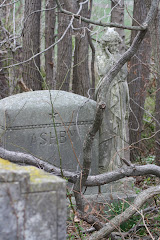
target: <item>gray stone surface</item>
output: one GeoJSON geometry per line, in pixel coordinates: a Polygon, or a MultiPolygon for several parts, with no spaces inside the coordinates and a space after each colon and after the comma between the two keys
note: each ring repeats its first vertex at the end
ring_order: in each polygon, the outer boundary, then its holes
{"type": "Polygon", "coordinates": [[[66,239],[66,182],[60,178],[46,173],[45,172],[34,167],[26,167],[18,166],[0,158],[0,240],[45,240],[62,240],[66,239]]]}
{"type": "MultiPolygon", "coordinates": [[[[83,156],[82,151],[83,144],[86,134],[94,119],[96,107],[96,102],[75,94],[62,91],[51,90],[53,91],[37,91],[18,94],[4,99],[0,101],[0,130],[1,140],[3,147],[9,150],[20,151],[30,153],[56,166],[60,166],[60,162],[59,152],[62,159],[62,167],[70,171],[80,170],[78,162],[82,163],[83,156]],[[55,127],[53,121],[53,114],[55,121],[55,127]],[[56,136],[55,129],[57,133],[57,139],[56,136]],[[60,151],[58,152],[58,144],[60,151]]],[[[91,174],[98,174],[98,153],[99,143],[97,134],[92,151],[93,159],[91,169],[91,174]]]]}

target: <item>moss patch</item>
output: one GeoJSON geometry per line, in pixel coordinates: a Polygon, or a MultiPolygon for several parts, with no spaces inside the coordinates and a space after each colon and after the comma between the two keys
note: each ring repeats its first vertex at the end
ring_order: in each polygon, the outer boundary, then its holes
{"type": "Polygon", "coordinates": [[[4,169],[10,171],[17,171],[17,172],[22,170],[27,172],[30,176],[30,181],[36,183],[43,181],[41,180],[46,181],[55,181],[57,177],[48,173],[47,173],[42,170],[37,168],[38,167],[30,166],[20,166],[16,164],[10,162],[10,161],[2,159],[1,157],[0,159],[0,169],[4,169]]]}

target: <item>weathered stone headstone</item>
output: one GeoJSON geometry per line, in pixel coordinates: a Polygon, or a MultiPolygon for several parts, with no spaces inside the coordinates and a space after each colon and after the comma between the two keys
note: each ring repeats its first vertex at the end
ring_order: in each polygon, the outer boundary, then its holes
{"type": "Polygon", "coordinates": [[[19,166],[8,161],[0,159],[0,240],[48,240],[62,240],[66,239],[66,184],[65,180],[45,172],[35,167],[27,167],[19,166]]]}
{"type": "MultiPolygon", "coordinates": [[[[84,140],[89,128],[93,122],[96,109],[96,102],[75,94],[56,90],[49,91],[38,91],[22,93],[5,98],[0,101],[0,130],[1,142],[4,148],[8,150],[18,151],[30,153],[58,167],[62,164],[62,168],[72,171],[79,170],[83,157],[82,149],[84,140]]],[[[91,170],[91,174],[98,174],[98,150],[99,146],[98,138],[98,134],[94,141],[94,145],[92,149],[92,156],[93,158],[91,170]]]]}

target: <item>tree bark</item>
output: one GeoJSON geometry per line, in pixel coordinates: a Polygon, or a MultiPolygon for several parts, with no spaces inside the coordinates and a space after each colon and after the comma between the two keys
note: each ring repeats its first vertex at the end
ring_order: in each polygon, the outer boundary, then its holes
{"type": "Polygon", "coordinates": [[[156,95],[155,112],[156,124],[156,133],[157,131],[155,138],[155,146],[156,164],[160,166],[160,45],[159,47],[160,39],[160,10],[159,10],[156,18],[151,29],[150,28],[152,39],[152,45],[154,61],[154,68],[153,70],[155,74],[156,78],[156,82],[157,86],[156,95]]]}
{"type": "MultiPolygon", "coordinates": [[[[120,23],[118,24],[124,25],[124,0],[111,0],[111,10],[112,8],[111,15],[111,22],[116,23],[120,23]]],[[[116,28],[115,29],[119,34],[122,40],[121,44],[119,46],[119,50],[121,54],[125,52],[125,34],[124,29],[116,28]]]]}
{"type": "Polygon", "coordinates": [[[0,54],[0,69],[2,69],[0,72],[0,99],[4,98],[8,96],[9,84],[7,83],[7,79],[5,75],[5,73],[3,69],[3,65],[2,63],[3,57],[1,53],[0,54]]]}
{"type": "MultiPolygon", "coordinates": [[[[89,45],[88,38],[87,29],[89,26],[88,24],[80,21],[76,21],[76,27],[81,29],[75,29],[75,46],[74,59],[73,74],[73,78],[72,89],[74,93],[85,96],[89,96],[88,95],[87,93],[90,87],[89,64],[89,60],[88,56],[89,52],[89,45]]],[[[90,13],[88,7],[88,2],[84,4],[83,4],[81,13],[79,14],[85,17],[88,17],[90,13]]],[[[76,11],[79,7],[78,3],[80,3],[84,1],[82,0],[78,0],[76,6],[75,5],[76,11]]]]}
{"type": "MultiPolygon", "coordinates": [[[[23,39],[23,59],[26,60],[30,58],[32,56],[40,52],[40,12],[36,12],[34,11],[41,10],[41,1],[39,0],[25,0],[24,20],[23,39]]],[[[25,64],[24,63],[23,70],[23,80],[27,87],[32,89],[35,90],[42,89],[42,80],[39,70],[40,72],[40,55],[39,55],[32,60],[25,64]]]]}
{"type": "MultiPolygon", "coordinates": [[[[91,82],[90,84],[92,89],[91,88],[91,92],[90,96],[93,100],[95,96],[95,85],[96,81],[95,72],[95,66],[96,50],[94,44],[93,44],[91,36],[89,30],[88,33],[88,40],[90,48],[92,53],[90,67],[91,74],[90,78],[91,82]]],[[[88,16],[89,16],[90,19],[91,17],[92,9],[93,5],[93,1],[91,0],[90,3],[90,7],[88,16]]]]}
{"type": "MultiPolygon", "coordinates": [[[[71,72],[72,54],[72,34],[71,27],[67,32],[65,36],[63,38],[58,44],[57,61],[57,68],[56,85],[56,89],[58,89],[62,90],[69,91],[70,79],[71,72]]],[[[59,13],[58,16],[58,38],[60,38],[69,24],[71,17],[66,15],[62,13],[59,13]]],[[[59,2],[61,2],[64,9],[69,10],[71,9],[71,1],[67,0],[62,0],[59,2]]]]}
{"type": "MultiPolygon", "coordinates": [[[[0,70],[1,68],[0,73],[0,99],[7,97],[9,92],[9,85],[7,81],[6,74],[5,76],[5,71],[3,69],[3,61],[4,57],[3,53],[6,54],[7,52],[1,48],[0,55],[0,70]]],[[[0,41],[2,41],[4,37],[2,31],[1,19],[1,15],[0,16],[0,41]]],[[[0,13],[1,14],[1,12],[0,13]]]]}
{"type": "MultiPolygon", "coordinates": [[[[56,6],[55,0],[46,0],[46,9],[52,9],[45,12],[45,48],[47,48],[55,42],[55,28],[56,18],[55,9],[54,9],[56,6]]],[[[45,52],[45,62],[46,80],[46,85],[47,83],[46,89],[55,89],[56,84],[55,81],[55,68],[56,66],[54,56],[54,47],[45,52]]]]}
{"type": "MultiPolygon", "coordinates": [[[[129,68],[128,80],[130,95],[130,107],[131,109],[129,119],[129,134],[130,144],[138,142],[141,138],[142,127],[144,110],[143,111],[146,94],[146,87],[149,80],[150,70],[149,68],[151,53],[150,38],[149,31],[145,37],[138,50],[136,54],[130,61],[128,64],[129,68]]],[[[148,8],[145,0],[140,1],[136,0],[134,2],[133,21],[132,25],[137,25],[142,23],[147,16],[148,8]]],[[[141,147],[140,143],[138,143],[134,145],[134,148],[130,152],[130,160],[133,162],[140,155],[141,151],[140,149],[141,147]]],[[[132,31],[131,36],[131,43],[136,35],[136,31],[132,31]]]]}

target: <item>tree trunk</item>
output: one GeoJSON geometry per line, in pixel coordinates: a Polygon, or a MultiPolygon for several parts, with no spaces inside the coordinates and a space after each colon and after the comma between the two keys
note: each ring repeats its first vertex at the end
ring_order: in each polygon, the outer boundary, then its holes
{"type": "MultiPolygon", "coordinates": [[[[129,132],[130,144],[138,142],[141,139],[142,125],[144,110],[143,111],[146,93],[146,86],[149,80],[149,75],[150,73],[149,66],[151,54],[150,38],[149,31],[142,42],[139,49],[134,57],[132,57],[131,61],[128,63],[129,67],[128,81],[130,94],[130,107],[131,109],[129,119],[129,132]]],[[[137,25],[137,22],[142,23],[145,18],[146,18],[147,12],[148,9],[146,4],[146,0],[138,1],[140,0],[135,0],[134,2],[133,21],[132,25],[137,25]]],[[[133,146],[133,148],[130,152],[130,157],[131,161],[134,161],[140,154],[140,150],[141,146],[139,142],[133,146]]],[[[131,43],[135,37],[136,33],[136,31],[132,31],[131,36],[131,43]]]]}
{"type": "MultiPolygon", "coordinates": [[[[26,60],[30,58],[34,55],[38,53],[40,50],[40,12],[36,12],[34,11],[41,10],[41,1],[39,0],[25,0],[24,22],[23,37],[23,52],[24,60],[26,60]]],[[[39,55],[32,60],[25,64],[24,63],[23,70],[23,79],[28,88],[30,88],[34,90],[42,89],[42,79],[40,73],[40,55],[39,55]]]]}
{"type": "MultiPolygon", "coordinates": [[[[2,53],[1,51],[0,56],[0,70],[1,68],[0,73],[0,99],[4,98],[8,96],[9,85],[7,81],[7,79],[5,75],[5,73],[3,69],[3,58],[4,58],[2,53]]],[[[1,29],[1,15],[0,17],[0,41],[4,40],[3,39],[2,34],[3,36],[1,29]]],[[[2,49],[0,50],[2,51],[2,49]]]]}
{"type": "MultiPolygon", "coordinates": [[[[159,55],[159,58],[157,62],[158,70],[157,83],[156,100],[156,112],[155,116],[158,122],[156,122],[156,133],[157,131],[156,138],[155,148],[156,150],[156,164],[160,166],[160,55],[159,55]]],[[[159,25],[159,36],[158,38],[160,42],[160,23],[159,25]]],[[[159,54],[160,54],[160,50],[159,48],[159,54]]]]}
{"type": "MultiPolygon", "coordinates": [[[[58,44],[57,62],[57,66],[56,85],[56,89],[65,90],[65,91],[69,91],[70,75],[71,71],[72,55],[72,36],[71,29],[69,29],[63,38],[58,44]]],[[[63,34],[69,24],[71,17],[68,16],[62,13],[59,13],[58,16],[58,38],[60,38],[63,34]]],[[[62,5],[64,9],[69,10],[71,10],[70,1],[68,0],[61,0],[62,5]]]]}
{"type": "MultiPolygon", "coordinates": [[[[87,92],[88,92],[90,85],[89,67],[88,64],[89,56],[88,58],[89,53],[89,49],[88,36],[87,32],[88,24],[83,22],[77,21],[76,22],[76,27],[81,29],[75,30],[75,46],[74,59],[73,74],[73,78],[72,89],[74,93],[85,96],[88,96],[87,92]]],[[[90,13],[88,9],[88,1],[85,5],[84,3],[83,6],[82,10],[80,14],[84,17],[88,17],[90,13]]],[[[78,2],[76,8],[77,10],[79,7],[78,2]]],[[[79,2],[79,3],[84,1],[81,0],[77,1],[79,2]]]]}
{"type": "Polygon", "coordinates": [[[0,99],[4,98],[8,96],[8,91],[9,87],[7,81],[7,77],[6,79],[5,74],[2,68],[3,68],[3,66],[2,62],[3,58],[2,54],[0,54],[0,69],[2,69],[0,72],[0,99]]]}
{"type": "Polygon", "coordinates": [[[156,133],[157,131],[155,138],[155,150],[156,160],[156,164],[160,166],[160,45],[159,47],[160,39],[160,9],[159,11],[151,29],[150,28],[152,39],[152,45],[154,60],[154,70],[156,77],[157,88],[156,93],[156,98],[155,111],[156,125],[156,133]]]}
{"type": "MultiPolygon", "coordinates": [[[[112,8],[111,15],[111,22],[118,23],[124,25],[124,0],[111,0],[111,10],[112,8]]],[[[122,39],[122,42],[119,47],[119,50],[121,54],[125,52],[125,34],[124,29],[118,28],[114,29],[117,31],[122,39]]]]}
{"type": "MultiPolygon", "coordinates": [[[[54,47],[45,52],[45,61],[46,79],[46,85],[47,83],[46,89],[55,89],[55,84],[56,86],[55,79],[55,68],[54,51],[54,47]]],[[[45,12],[45,48],[47,48],[55,42],[55,26],[56,20],[55,9],[53,9],[45,12]]],[[[56,5],[55,0],[46,0],[46,9],[56,8],[55,7],[56,5]]]]}

